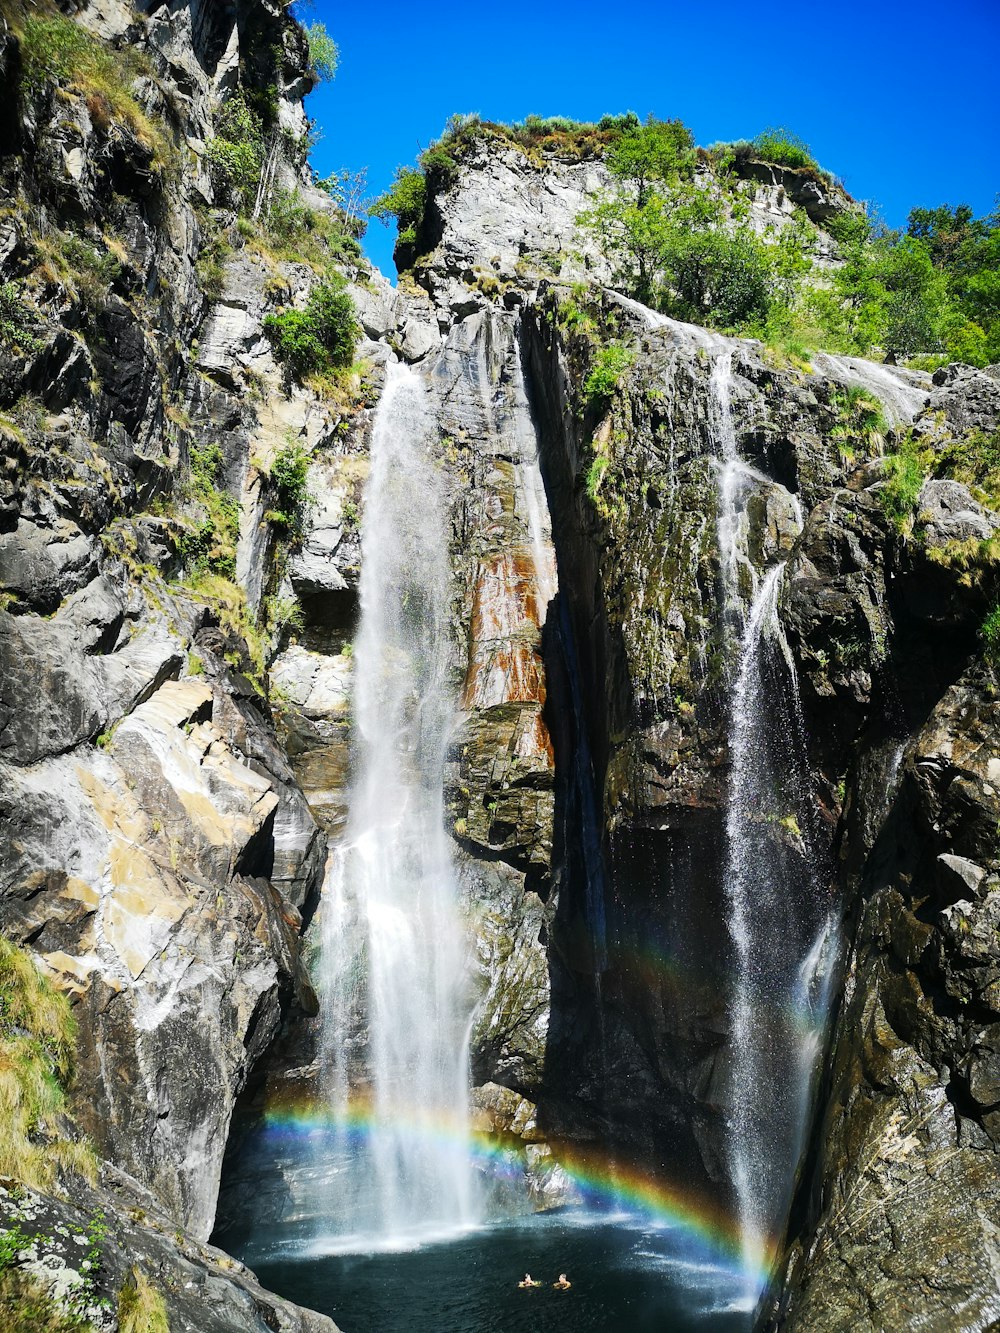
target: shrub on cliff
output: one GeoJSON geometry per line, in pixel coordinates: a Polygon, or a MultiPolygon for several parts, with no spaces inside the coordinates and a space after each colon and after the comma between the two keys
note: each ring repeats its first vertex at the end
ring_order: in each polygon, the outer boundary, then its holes
{"type": "Polygon", "coordinates": [[[307,483],[309,455],[297,441],[291,439],[275,456],[266,470],[275,489],[275,504],[265,517],[281,532],[294,538],[300,536],[305,511],[309,498],[307,483]]]}
{"type": "Polygon", "coordinates": [[[584,382],[584,397],[588,403],[600,406],[606,405],[612,397],[624,373],[634,361],[634,355],[624,344],[612,342],[600,349],[595,356],[589,372],[584,382]]]}
{"type": "Polygon", "coordinates": [[[309,70],[318,82],[328,82],[333,79],[339,62],[339,51],[336,43],[329,35],[324,24],[316,21],[306,29],[309,53],[309,70]]]}
{"type": "Polygon", "coordinates": [[[0,283],[0,343],[29,355],[34,355],[45,345],[37,335],[37,315],[24,301],[18,285],[12,282],[0,283]]]}
{"type": "Polygon", "coordinates": [[[213,185],[238,211],[248,214],[254,210],[265,157],[263,126],[260,117],[250,104],[243,90],[239,88],[220,108],[216,118],[216,137],[209,142],[207,151],[213,185]]]}
{"type": "Polygon", "coordinates": [[[333,278],[313,289],[304,309],[289,308],[266,317],[263,322],[264,330],[272,345],[276,357],[299,380],[312,373],[347,367],[351,364],[357,339],[360,333],[353,305],[342,279],[333,278]]]}
{"type": "Polygon", "coordinates": [[[369,209],[370,216],[383,221],[393,218],[397,222],[398,240],[401,245],[413,245],[416,241],[426,205],[427,195],[427,183],[423,171],[413,168],[398,167],[390,188],[373,201],[369,209]]]}
{"type": "Polygon", "coordinates": [[[800,169],[807,168],[814,171],[818,170],[818,164],[812,156],[808,146],[798,135],[783,127],[769,127],[760,132],[751,142],[751,146],[759,161],[800,169]]]}

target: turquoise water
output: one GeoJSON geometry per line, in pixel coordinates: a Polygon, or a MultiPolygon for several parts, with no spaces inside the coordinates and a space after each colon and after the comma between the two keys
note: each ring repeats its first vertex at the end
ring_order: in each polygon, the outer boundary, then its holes
{"type": "Polygon", "coordinates": [[[412,1250],[330,1254],[337,1244],[318,1242],[308,1250],[246,1254],[265,1287],[330,1316],[348,1333],[562,1333],[748,1333],[749,1315],[738,1307],[740,1284],[734,1272],[691,1250],[675,1230],[648,1225],[640,1219],[569,1212],[497,1224],[412,1250]],[[520,1290],[517,1284],[526,1271],[544,1284],[538,1289],[520,1290]],[[564,1270],[573,1284],[569,1291],[554,1291],[551,1284],[564,1270]]]}

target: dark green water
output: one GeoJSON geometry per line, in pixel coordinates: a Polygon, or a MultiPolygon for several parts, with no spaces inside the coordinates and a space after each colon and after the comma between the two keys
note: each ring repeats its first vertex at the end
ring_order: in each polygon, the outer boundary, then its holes
{"type": "Polygon", "coordinates": [[[604,1220],[564,1214],[490,1226],[452,1240],[407,1251],[364,1254],[318,1254],[277,1259],[253,1258],[253,1266],[265,1287],[334,1318],[347,1333],[620,1333],[747,1333],[749,1317],[732,1306],[739,1296],[738,1282],[730,1272],[687,1250],[678,1233],[623,1220],[604,1220]],[[540,1289],[520,1290],[517,1284],[526,1271],[544,1283],[540,1289]],[[573,1286],[562,1293],[550,1285],[565,1270],[573,1286]]]}

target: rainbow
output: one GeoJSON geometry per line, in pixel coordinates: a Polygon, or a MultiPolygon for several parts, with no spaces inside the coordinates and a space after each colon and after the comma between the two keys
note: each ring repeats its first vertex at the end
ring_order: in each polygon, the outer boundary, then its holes
{"type": "MultiPolygon", "coordinates": [[[[748,1266],[742,1247],[738,1223],[726,1209],[647,1170],[617,1162],[594,1147],[552,1143],[552,1165],[565,1173],[585,1207],[636,1214],[656,1225],[674,1229],[706,1251],[715,1263],[760,1289],[766,1283],[776,1251],[775,1241],[769,1242],[760,1263],[748,1266]]],[[[445,1151],[466,1153],[478,1168],[498,1179],[523,1180],[524,1160],[517,1150],[518,1141],[471,1131],[467,1125],[445,1116],[420,1116],[404,1110],[387,1118],[384,1112],[377,1117],[369,1101],[355,1095],[344,1109],[336,1113],[300,1094],[271,1101],[264,1115],[263,1135],[277,1143],[335,1136],[344,1144],[361,1148],[373,1134],[387,1129],[401,1138],[415,1138],[445,1151]]]]}

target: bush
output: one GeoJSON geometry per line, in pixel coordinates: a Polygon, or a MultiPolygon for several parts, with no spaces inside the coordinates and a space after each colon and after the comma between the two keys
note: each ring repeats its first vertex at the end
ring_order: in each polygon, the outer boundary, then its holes
{"type": "Polygon", "coordinates": [[[90,1333],[94,1326],[88,1321],[84,1321],[76,1312],[68,1313],[49,1295],[46,1287],[37,1279],[13,1267],[0,1272],[0,1320],[6,1333],[90,1333]]]}
{"type": "Polygon", "coordinates": [[[845,462],[853,461],[859,449],[864,456],[881,454],[888,431],[888,427],[880,401],[862,386],[851,386],[835,390],[832,396],[832,403],[837,411],[839,420],[831,432],[831,438],[837,441],[840,453],[845,462]]]}
{"type": "Polygon", "coordinates": [[[808,145],[797,135],[782,127],[768,127],[758,134],[752,142],[752,147],[759,160],[777,165],[818,170],[818,165],[810,153],[808,145]]]}
{"type": "Polygon", "coordinates": [[[309,52],[310,71],[319,82],[328,82],[333,80],[339,61],[339,51],[336,43],[328,34],[324,23],[317,22],[309,26],[306,30],[309,52]]]}
{"type": "Polygon", "coordinates": [[[694,140],[690,130],[679,120],[659,121],[650,116],[645,125],[627,128],[607,152],[607,164],[614,175],[633,184],[637,192],[637,203],[640,208],[645,205],[652,182],[666,182],[691,175],[695,161],[694,140]]]}
{"type": "Polygon", "coordinates": [[[373,202],[369,209],[369,215],[384,222],[391,218],[396,219],[399,243],[411,245],[415,243],[423,217],[427,199],[427,183],[424,173],[418,169],[398,167],[391,187],[373,202]]]}
{"type": "Polygon", "coordinates": [[[294,377],[301,379],[311,373],[346,367],[352,363],[355,345],[360,332],[353,305],[342,279],[332,279],[314,288],[304,309],[289,309],[264,317],[263,326],[278,360],[287,367],[294,377]]]}
{"type": "Polygon", "coordinates": [[[44,347],[44,341],[36,335],[37,316],[24,302],[19,287],[13,282],[0,283],[0,342],[27,355],[34,355],[44,347]]]}
{"type": "Polygon", "coordinates": [[[980,637],[984,645],[985,656],[994,661],[1000,658],[1000,605],[996,605],[989,613],[982,624],[980,631],[980,637]]]}
{"type": "Polygon", "coordinates": [[[277,453],[268,470],[269,476],[276,489],[276,507],[267,513],[267,519],[286,534],[295,536],[301,532],[303,516],[308,501],[307,480],[310,456],[298,442],[292,441],[277,453]]]}
{"type": "Polygon", "coordinates": [[[212,442],[198,448],[192,448],[190,455],[192,490],[203,509],[204,518],[185,527],[178,539],[178,551],[185,566],[189,571],[211,573],[230,580],[235,576],[236,552],[239,535],[239,506],[236,498],[220,488],[223,459],[220,447],[212,442]]]}
{"type": "Polygon", "coordinates": [[[908,436],[902,442],[899,452],[888,456],[883,461],[882,470],[885,481],[877,493],[883,510],[899,531],[905,533],[910,530],[920,494],[928,473],[927,462],[918,445],[908,436]]]}
{"type": "Polygon", "coordinates": [[[621,343],[613,342],[598,351],[584,383],[584,398],[590,404],[603,405],[611,400],[622,376],[634,361],[634,354],[621,343]]]}
{"type": "Polygon", "coordinates": [[[251,105],[244,90],[240,87],[221,107],[216,117],[216,137],[208,143],[207,151],[213,185],[238,211],[250,215],[254,210],[265,157],[263,121],[251,105]]]}

